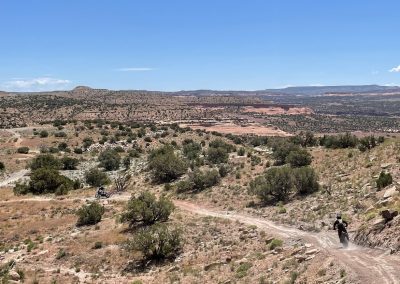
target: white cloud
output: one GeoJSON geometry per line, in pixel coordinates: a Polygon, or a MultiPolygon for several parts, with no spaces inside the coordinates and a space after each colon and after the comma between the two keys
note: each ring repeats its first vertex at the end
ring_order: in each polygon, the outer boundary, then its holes
{"type": "Polygon", "coordinates": [[[286,84],[288,85],[284,85],[273,87],[276,89],[283,89],[293,87],[296,85],[286,84]]]}
{"type": "Polygon", "coordinates": [[[155,68],[143,67],[129,67],[127,68],[122,68],[116,69],[117,71],[126,72],[135,72],[146,71],[150,71],[155,70],[155,68]]]}
{"type": "Polygon", "coordinates": [[[7,91],[41,91],[58,90],[63,89],[68,86],[71,82],[70,80],[60,79],[49,77],[40,77],[31,79],[21,78],[14,78],[9,81],[4,82],[1,86],[7,91]]]}
{"type": "Polygon", "coordinates": [[[390,72],[400,72],[400,65],[398,66],[393,68],[388,71],[390,72]]]}

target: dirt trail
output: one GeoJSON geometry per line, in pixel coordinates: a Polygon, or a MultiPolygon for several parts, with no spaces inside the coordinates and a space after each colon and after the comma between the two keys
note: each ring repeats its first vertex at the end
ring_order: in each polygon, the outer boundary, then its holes
{"type": "Polygon", "coordinates": [[[14,146],[15,148],[19,148],[21,146],[22,140],[21,135],[17,130],[20,128],[16,128],[14,129],[4,129],[7,131],[13,134],[13,137],[10,139],[16,139],[15,143],[14,141],[14,146]]]}
{"type": "Polygon", "coordinates": [[[37,126],[26,126],[28,127],[23,127],[15,128],[3,129],[13,134],[13,138],[10,139],[18,139],[14,142],[14,146],[17,148],[19,148],[20,147],[23,140],[20,132],[23,131],[31,130],[36,129],[45,129],[45,127],[37,126]]]}
{"type": "MultiPolygon", "coordinates": [[[[181,209],[196,214],[226,219],[243,223],[249,225],[254,225],[269,232],[270,234],[279,236],[284,239],[301,239],[309,243],[313,244],[315,248],[323,252],[327,255],[332,256],[341,264],[351,271],[357,281],[351,283],[377,283],[400,284],[400,257],[395,255],[390,255],[387,251],[362,247],[352,244],[346,249],[342,249],[339,243],[336,231],[315,233],[311,232],[302,231],[295,228],[279,225],[265,219],[251,216],[245,214],[223,211],[202,206],[186,201],[174,200],[175,205],[181,209]]],[[[0,201],[0,203],[35,201],[45,201],[58,200],[50,197],[34,197],[4,201],[0,201]]],[[[122,201],[130,199],[130,194],[125,194],[121,195],[116,195],[110,198],[112,200],[118,200],[122,201]]],[[[95,198],[83,198],[90,200],[95,198]]]]}
{"type": "Polygon", "coordinates": [[[315,233],[303,231],[297,229],[276,224],[270,221],[260,218],[249,216],[244,214],[225,212],[207,208],[185,201],[175,201],[175,205],[180,208],[197,214],[227,219],[234,221],[238,221],[250,225],[254,225],[265,230],[274,235],[278,235],[283,238],[300,238],[312,244],[318,249],[333,257],[353,272],[360,283],[386,283],[391,284],[396,283],[400,283],[400,257],[388,253],[382,250],[365,248],[351,244],[348,249],[341,249],[338,240],[336,231],[328,232],[315,233]]]}

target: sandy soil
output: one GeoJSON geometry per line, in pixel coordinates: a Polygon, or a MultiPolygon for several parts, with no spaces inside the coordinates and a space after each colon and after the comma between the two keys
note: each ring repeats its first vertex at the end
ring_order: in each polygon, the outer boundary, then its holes
{"type": "Polygon", "coordinates": [[[287,110],[283,109],[285,108],[277,107],[259,108],[251,107],[253,106],[248,106],[243,108],[243,112],[248,113],[259,113],[269,115],[279,115],[286,114],[284,115],[299,114],[312,114],[314,113],[312,109],[303,107],[296,107],[290,108],[287,110]]]}
{"type": "Polygon", "coordinates": [[[269,127],[257,124],[251,124],[246,126],[242,126],[231,123],[222,123],[218,124],[208,126],[197,124],[182,124],[181,127],[189,127],[195,130],[200,129],[212,132],[214,131],[226,134],[234,134],[238,135],[247,134],[253,134],[263,136],[281,136],[283,137],[292,135],[277,128],[269,127]]]}

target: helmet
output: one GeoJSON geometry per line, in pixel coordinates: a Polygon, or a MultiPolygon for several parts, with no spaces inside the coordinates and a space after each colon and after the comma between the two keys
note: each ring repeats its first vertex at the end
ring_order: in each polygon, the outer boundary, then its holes
{"type": "Polygon", "coordinates": [[[341,213],[336,213],[336,217],[337,219],[341,219],[341,213]]]}

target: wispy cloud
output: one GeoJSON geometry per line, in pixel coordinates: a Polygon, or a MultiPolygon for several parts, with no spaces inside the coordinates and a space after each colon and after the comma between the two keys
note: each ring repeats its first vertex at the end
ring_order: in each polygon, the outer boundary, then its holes
{"type": "Polygon", "coordinates": [[[399,84],[391,83],[387,83],[382,86],[391,87],[397,87],[398,85],[399,84]]]}
{"type": "Polygon", "coordinates": [[[126,68],[120,68],[116,69],[116,71],[127,72],[136,72],[147,71],[151,71],[156,70],[156,68],[144,67],[128,67],[126,68]]]}
{"type": "Polygon", "coordinates": [[[51,77],[40,77],[36,78],[29,79],[23,78],[14,78],[8,81],[4,82],[0,85],[4,90],[9,91],[39,91],[58,90],[66,88],[71,82],[70,80],[53,78],[51,77]]]}
{"type": "Polygon", "coordinates": [[[390,72],[400,72],[400,65],[398,66],[393,68],[388,71],[390,72]]]}

